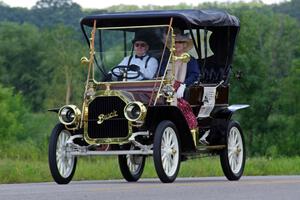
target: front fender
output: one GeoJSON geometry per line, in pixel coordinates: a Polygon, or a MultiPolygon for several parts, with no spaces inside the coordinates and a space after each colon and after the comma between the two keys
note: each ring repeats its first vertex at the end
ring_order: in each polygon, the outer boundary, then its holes
{"type": "Polygon", "coordinates": [[[52,108],[47,110],[50,112],[54,112],[58,113],[60,109],[61,108],[52,108]]]}
{"type": "Polygon", "coordinates": [[[145,120],[145,127],[153,133],[154,133],[156,128],[161,121],[165,120],[169,120],[173,122],[176,125],[181,142],[182,151],[187,151],[196,149],[193,140],[192,135],[188,126],[188,124],[184,116],[179,108],[175,106],[161,105],[163,106],[149,106],[147,110],[147,114],[145,120]]]}

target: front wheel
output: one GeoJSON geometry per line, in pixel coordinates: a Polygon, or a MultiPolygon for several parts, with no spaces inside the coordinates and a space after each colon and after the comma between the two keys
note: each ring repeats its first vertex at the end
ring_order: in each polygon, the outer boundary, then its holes
{"type": "MultiPolygon", "coordinates": [[[[122,174],[124,178],[125,179],[129,182],[135,182],[139,180],[143,172],[145,164],[145,156],[141,155],[119,155],[118,157],[119,167],[122,174]]],[[[134,149],[134,145],[133,147],[132,145],[130,149],[134,149]]]]}
{"type": "Polygon", "coordinates": [[[236,121],[230,121],[228,125],[226,136],[227,145],[225,149],[221,151],[220,158],[222,169],[224,173],[228,180],[239,180],[242,175],[244,170],[246,154],[245,149],[244,140],[241,127],[240,126],[236,121]]]}
{"type": "Polygon", "coordinates": [[[76,157],[71,155],[66,142],[70,138],[71,134],[65,127],[63,124],[57,124],[53,130],[50,138],[48,154],[48,158],[50,170],[52,176],[56,183],[61,184],[66,184],[70,182],[72,180],[76,167],[77,160],[76,157]]]}
{"type": "Polygon", "coordinates": [[[166,120],[161,122],[160,122],[156,129],[154,137],[153,150],[153,155],[154,163],[157,174],[161,181],[165,183],[169,183],[173,182],[176,178],[180,167],[180,154],[181,156],[180,142],[177,129],[173,122],[166,120]]]}

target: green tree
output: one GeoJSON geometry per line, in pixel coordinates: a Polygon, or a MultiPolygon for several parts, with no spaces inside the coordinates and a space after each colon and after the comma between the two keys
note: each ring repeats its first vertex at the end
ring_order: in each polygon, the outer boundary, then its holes
{"type": "Polygon", "coordinates": [[[88,50],[84,51],[85,44],[80,43],[77,38],[79,37],[73,29],[60,26],[53,28],[50,30],[40,31],[34,26],[28,24],[20,25],[12,23],[2,23],[0,26],[0,39],[1,43],[0,50],[0,70],[1,74],[0,81],[6,86],[14,86],[16,90],[22,92],[28,105],[30,105],[34,111],[38,111],[50,106],[57,106],[65,103],[74,102],[78,102],[82,94],[82,85],[84,77],[84,68],[80,66],[80,59],[88,50]]]}
{"type": "Polygon", "coordinates": [[[300,1],[298,0],[293,0],[289,1],[286,1],[278,5],[274,5],[272,6],[274,11],[282,13],[287,14],[300,20],[300,11],[299,13],[300,7],[300,1]]]}
{"type": "Polygon", "coordinates": [[[289,156],[290,155],[299,155],[300,153],[299,145],[300,141],[299,129],[300,119],[300,92],[300,59],[296,59],[292,64],[292,66],[288,76],[283,79],[279,88],[280,92],[280,96],[275,102],[273,115],[269,118],[269,122],[272,127],[273,131],[273,136],[270,142],[276,145],[276,150],[281,154],[289,156]]]}
{"type": "Polygon", "coordinates": [[[74,29],[79,30],[79,23],[80,19],[85,15],[82,11],[80,6],[70,0],[61,0],[63,1],[55,0],[40,0],[31,9],[10,7],[4,4],[0,4],[0,21],[6,21],[20,23],[20,24],[25,23],[30,23],[42,28],[47,27],[54,26],[58,24],[63,24],[67,26],[73,27],[74,29]]]}
{"type": "Polygon", "coordinates": [[[59,24],[64,24],[67,26],[71,26],[75,28],[77,30],[79,30],[79,22],[80,18],[84,15],[81,10],[81,7],[77,4],[75,3],[71,0],[39,0],[36,4],[32,9],[32,14],[36,17],[32,20],[34,24],[38,25],[40,27],[47,27],[59,24]]]}
{"type": "Polygon", "coordinates": [[[233,80],[232,102],[238,102],[247,103],[252,106],[242,114],[241,120],[248,136],[247,140],[251,154],[264,154],[270,144],[270,139],[272,136],[273,130],[268,120],[274,111],[274,103],[280,95],[279,87],[282,79],[286,77],[289,72],[291,66],[291,62],[296,56],[298,45],[300,40],[299,35],[299,26],[298,22],[285,15],[276,14],[268,9],[261,9],[259,12],[254,10],[242,11],[238,14],[241,21],[241,30],[236,51],[236,57],[234,63],[234,68],[239,68],[243,70],[244,74],[244,79],[239,83],[233,80]]]}
{"type": "Polygon", "coordinates": [[[80,103],[81,101],[84,85],[85,76],[83,72],[87,70],[80,63],[80,58],[88,52],[88,48],[83,48],[88,45],[78,42],[76,33],[73,29],[67,28],[63,26],[58,26],[53,29],[44,31],[44,44],[47,49],[41,53],[44,58],[39,68],[41,72],[42,71],[46,71],[48,74],[48,81],[43,84],[42,88],[47,91],[44,103],[45,107],[56,107],[60,105],[72,103],[80,103]]]}
{"type": "Polygon", "coordinates": [[[12,88],[4,88],[1,84],[0,86],[0,119],[1,123],[0,130],[1,141],[0,142],[2,144],[7,143],[18,140],[20,141],[26,137],[26,135],[24,131],[25,129],[23,125],[24,120],[25,122],[25,117],[24,117],[28,111],[20,94],[16,94],[14,93],[12,88]]]}
{"type": "Polygon", "coordinates": [[[42,40],[40,32],[36,27],[32,25],[26,24],[21,25],[13,23],[4,22],[0,24],[0,56],[1,54],[0,61],[1,64],[0,69],[1,74],[0,81],[6,86],[13,86],[18,91],[22,92],[25,96],[25,100],[35,107],[39,107],[44,98],[44,94],[39,88],[41,80],[45,74],[41,74],[37,69],[43,59],[40,57],[39,52],[43,51],[41,43],[42,40]]]}
{"type": "Polygon", "coordinates": [[[73,4],[72,0],[41,0],[37,1],[35,6],[33,7],[36,8],[40,9],[45,8],[54,8],[67,7],[72,5],[73,4]]]}

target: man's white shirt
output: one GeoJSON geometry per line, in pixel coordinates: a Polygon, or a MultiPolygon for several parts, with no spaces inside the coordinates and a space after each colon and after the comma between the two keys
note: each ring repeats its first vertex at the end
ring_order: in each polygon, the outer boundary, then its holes
{"type": "MultiPolygon", "coordinates": [[[[142,74],[142,76],[140,76],[134,79],[129,79],[132,80],[141,80],[145,78],[146,79],[153,79],[158,67],[158,61],[153,57],[150,58],[146,67],[146,63],[149,57],[149,55],[147,55],[142,58],[137,58],[135,57],[137,56],[133,55],[129,64],[130,65],[134,64],[140,67],[140,71],[142,74]]],[[[124,58],[119,65],[123,65],[127,66],[130,58],[132,56],[128,56],[124,58]]],[[[128,71],[129,77],[132,72],[132,74],[131,76],[133,76],[137,73],[129,71],[131,72],[129,72],[128,71]]]]}

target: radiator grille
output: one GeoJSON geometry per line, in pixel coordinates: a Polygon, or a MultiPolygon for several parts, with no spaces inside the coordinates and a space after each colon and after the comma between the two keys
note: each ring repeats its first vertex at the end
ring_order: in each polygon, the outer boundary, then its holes
{"type": "Polygon", "coordinates": [[[107,97],[97,97],[89,104],[88,121],[88,136],[93,139],[98,138],[122,138],[127,137],[128,133],[128,122],[124,115],[124,108],[126,103],[118,97],[114,96],[107,97]],[[104,120],[103,123],[99,124],[97,122],[100,114],[108,115],[116,110],[118,116],[113,117],[109,119],[104,120]]]}

